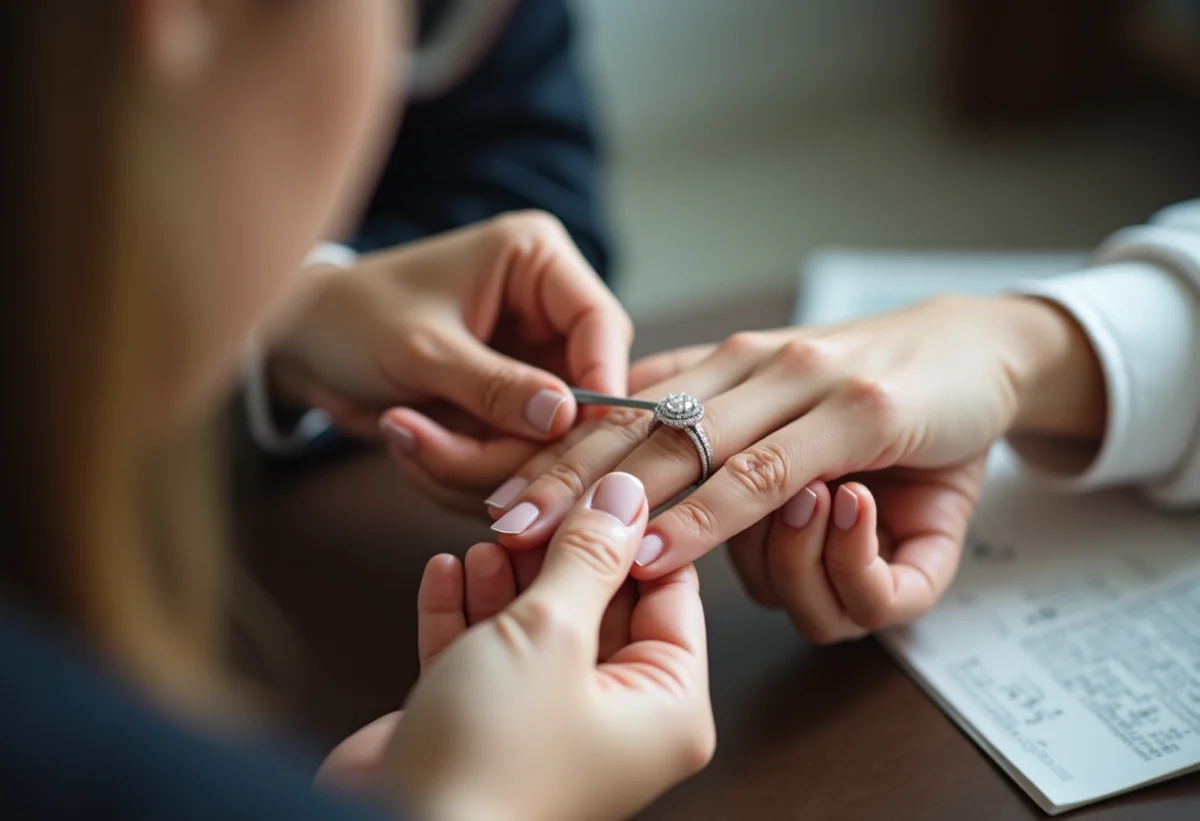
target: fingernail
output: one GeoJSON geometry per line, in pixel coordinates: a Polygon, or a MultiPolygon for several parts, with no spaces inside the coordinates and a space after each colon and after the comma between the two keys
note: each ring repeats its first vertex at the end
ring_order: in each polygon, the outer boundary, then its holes
{"type": "Polygon", "coordinates": [[[788,501],[783,507],[782,518],[788,526],[799,529],[804,527],[811,521],[816,505],[818,497],[815,491],[810,487],[806,487],[788,501]]]}
{"type": "Polygon", "coordinates": [[[393,446],[406,455],[415,455],[418,450],[418,442],[413,433],[389,419],[384,418],[380,423],[379,427],[381,432],[389,442],[393,446]]]}
{"type": "Polygon", "coordinates": [[[640,510],[645,499],[645,492],[642,483],[635,477],[627,473],[615,472],[603,477],[591,500],[591,508],[612,515],[626,525],[630,525],[640,510]]]}
{"type": "Polygon", "coordinates": [[[491,507],[505,508],[514,501],[519,494],[528,486],[529,482],[521,477],[512,477],[496,489],[485,501],[485,505],[491,507]]]}
{"type": "Polygon", "coordinates": [[[837,492],[833,507],[833,518],[835,526],[842,530],[849,530],[853,528],[859,515],[859,498],[846,487],[842,485],[837,492]]]}
{"type": "Polygon", "coordinates": [[[559,392],[547,389],[543,389],[534,394],[528,401],[525,408],[526,418],[530,425],[540,432],[547,432],[551,429],[558,410],[566,401],[566,397],[559,392]]]}
{"type": "Polygon", "coordinates": [[[516,535],[522,533],[536,521],[540,513],[536,506],[528,502],[522,502],[492,524],[491,529],[499,533],[509,535],[516,535]]]}
{"type": "Polygon", "coordinates": [[[474,562],[474,568],[475,572],[484,577],[490,577],[495,575],[500,571],[504,564],[502,549],[500,550],[489,549],[482,552],[483,556],[478,556],[474,562]]]}
{"type": "Polygon", "coordinates": [[[645,566],[655,560],[663,553],[664,545],[662,538],[654,534],[648,534],[642,540],[635,558],[635,563],[639,566],[645,566]]]}

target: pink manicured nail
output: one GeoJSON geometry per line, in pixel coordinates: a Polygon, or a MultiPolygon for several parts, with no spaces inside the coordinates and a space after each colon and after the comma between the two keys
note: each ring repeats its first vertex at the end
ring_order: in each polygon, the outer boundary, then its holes
{"type": "Polygon", "coordinates": [[[536,506],[528,502],[522,502],[509,511],[491,526],[492,530],[502,534],[515,535],[522,533],[536,521],[540,512],[536,506]]]}
{"type": "Polygon", "coordinates": [[[645,492],[642,483],[635,477],[627,473],[615,472],[603,477],[591,500],[591,508],[610,514],[626,525],[630,525],[640,510],[645,500],[645,492]]]}
{"type": "Polygon", "coordinates": [[[860,503],[858,497],[846,487],[842,485],[837,492],[833,507],[833,518],[835,526],[842,530],[849,530],[853,528],[859,516],[860,503]]]}
{"type": "Polygon", "coordinates": [[[811,521],[818,499],[816,492],[810,487],[805,487],[785,504],[782,511],[782,519],[788,526],[799,529],[805,527],[811,521]]]}
{"type": "Polygon", "coordinates": [[[389,419],[383,418],[379,426],[381,432],[389,442],[393,446],[403,453],[410,456],[415,455],[418,450],[418,441],[413,433],[389,419]]]}
{"type": "Polygon", "coordinates": [[[541,432],[547,432],[551,429],[558,410],[566,401],[566,397],[560,393],[549,389],[543,389],[534,394],[528,401],[525,408],[526,419],[532,427],[541,432]]]}
{"type": "Polygon", "coordinates": [[[653,534],[648,534],[642,540],[635,558],[635,563],[639,566],[644,566],[649,564],[656,560],[662,553],[664,548],[664,542],[660,536],[653,534]]]}
{"type": "Polygon", "coordinates": [[[505,508],[514,501],[519,494],[528,486],[529,482],[521,477],[512,477],[496,489],[485,501],[485,505],[491,507],[505,508]]]}

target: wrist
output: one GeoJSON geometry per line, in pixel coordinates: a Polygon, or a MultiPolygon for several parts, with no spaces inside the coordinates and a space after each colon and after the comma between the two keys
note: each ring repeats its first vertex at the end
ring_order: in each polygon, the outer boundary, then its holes
{"type": "Polygon", "coordinates": [[[282,414],[301,412],[307,408],[305,384],[308,372],[300,353],[302,346],[295,343],[305,324],[305,320],[336,277],[345,272],[344,268],[334,264],[319,261],[307,264],[296,273],[286,293],[261,329],[260,338],[263,348],[264,381],[271,404],[282,414]]]}
{"type": "Polygon", "coordinates": [[[288,339],[303,322],[304,318],[319,300],[333,279],[346,272],[346,268],[324,262],[306,263],[294,274],[285,292],[274,306],[260,330],[260,338],[269,351],[285,346],[288,339]]]}
{"type": "Polygon", "coordinates": [[[997,299],[1013,354],[1010,364],[1017,402],[1017,410],[1010,433],[1098,439],[1103,433],[1107,414],[1107,397],[1103,369],[1084,329],[1067,310],[1051,301],[1037,296],[1013,296],[997,299]]]}

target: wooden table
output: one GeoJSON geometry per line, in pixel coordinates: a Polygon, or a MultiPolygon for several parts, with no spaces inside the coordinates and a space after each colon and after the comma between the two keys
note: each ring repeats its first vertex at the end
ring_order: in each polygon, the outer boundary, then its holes
{"type": "MultiPolygon", "coordinates": [[[[1037,807],[925,697],[872,640],[825,648],[811,647],[793,631],[783,615],[760,610],[743,595],[722,551],[702,559],[700,570],[709,626],[712,688],[719,736],[718,754],[709,769],[664,797],[644,814],[645,819],[799,819],[829,821],[840,819],[1022,819],[1043,817],[1037,807]]],[[[444,515],[413,495],[380,453],[362,453],[247,484],[238,492],[238,522],[248,566],[283,609],[301,649],[300,660],[287,661],[275,683],[284,708],[306,732],[329,745],[380,714],[399,706],[416,675],[414,598],[424,561],[438,551],[460,551],[487,536],[483,525],[444,515]]],[[[639,353],[722,338],[733,331],[777,326],[787,321],[793,298],[791,291],[766,294],[712,312],[639,329],[639,353]]],[[[1075,813],[1072,819],[1200,819],[1200,777],[1192,776],[1075,813]]]]}

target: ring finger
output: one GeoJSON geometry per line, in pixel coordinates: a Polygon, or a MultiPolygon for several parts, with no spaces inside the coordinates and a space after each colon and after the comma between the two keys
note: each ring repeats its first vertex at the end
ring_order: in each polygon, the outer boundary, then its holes
{"type": "MultiPolygon", "coordinates": [[[[589,487],[612,470],[632,451],[644,446],[647,413],[638,410],[616,409],[588,435],[564,452],[550,465],[538,457],[514,476],[513,484],[529,483],[511,499],[504,499],[508,510],[492,525],[504,544],[517,550],[546,542],[562,518],[589,487]]],[[[694,369],[654,386],[655,394],[685,391],[698,398],[717,395],[744,380],[756,363],[733,357],[724,348],[719,348],[694,369]]],[[[648,500],[652,508],[670,499],[670,495],[664,496],[662,488],[646,484],[648,500]]],[[[694,450],[690,458],[693,473],[696,465],[694,450]]],[[[662,433],[683,436],[674,430],[662,433]]]]}
{"type": "MultiPolygon", "coordinates": [[[[782,346],[761,369],[751,362],[752,377],[736,383],[706,404],[701,425],[708,441],[711,466],[714,470],[747,447],[776,432],[805,413],[827,389],[832,376],[825,370],[797,368],[789,346],[782,346]]],[[[604,429],[572,450],[523,493],[521,503],[494,525],[503,543],[517,549],[547,539],[574,501],[573,487],[591,478],[592,464],[617,449],[601,439],[604,429]]],[[[602,470],[618,470],[638,477],[644,484],[652,510],[679,497],[701,474],[699,453],[692,437],[682,430],[662,429],[645,438],[641,428],[626,425],[617,436],[624,437],[626,454],[615,465],[603,464],[602,470]]],[[[780,461],[763,458],[746,466],[746,482],[765,487],[778,483],[780,477],[766,474],[780,461]]],[[[645,564],[658,554],[653,533],[643,544],[645,558],[639,555],[638,564],[645,564]]]]}

